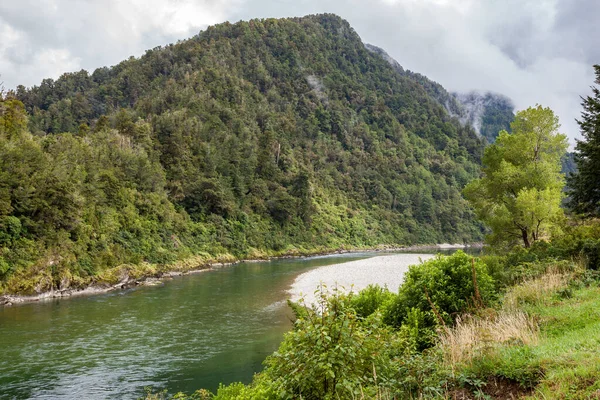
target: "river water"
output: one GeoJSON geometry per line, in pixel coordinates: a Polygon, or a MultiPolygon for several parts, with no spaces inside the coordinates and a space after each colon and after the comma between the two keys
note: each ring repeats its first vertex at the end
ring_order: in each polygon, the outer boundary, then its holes
{"type": "Polygon", "coordinates": [[[216,389],[219,383],[250,382],[254,373],[261,370],[263,360],[277,348],[285,331],[290,330],[292,314],[286,303],[286,291],[298,275],[316,267],[371,257],[374,253],[356,254],[241,264],[177,278],[155,287],[143,287],[94,296],[27,304],[0,308],[0,399],[71,399],[140,398],[147,386],[160,390],[191,392],[199,388],[216,389]]]}

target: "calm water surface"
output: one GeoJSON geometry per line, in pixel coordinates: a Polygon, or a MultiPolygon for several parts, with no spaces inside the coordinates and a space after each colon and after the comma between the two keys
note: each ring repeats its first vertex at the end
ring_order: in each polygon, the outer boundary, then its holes
{"type": "Polygon", "coordinates": [[[253,373],[261,370],[263,360],[278,347],[284,332],[290,329],[291,312],[286,303],[286,291],[297,275],[312,268],[377,255],[371,253],[240,264],[194,275],[176,278],[159,287],[145,287],[101,295],[0,308],[0,398],[71,399],[139,398],[146,386],[167,390],[171,393],[179,391],[189,392],[202,387],[215,390],[219,382],[251,381],[253,373]]]}

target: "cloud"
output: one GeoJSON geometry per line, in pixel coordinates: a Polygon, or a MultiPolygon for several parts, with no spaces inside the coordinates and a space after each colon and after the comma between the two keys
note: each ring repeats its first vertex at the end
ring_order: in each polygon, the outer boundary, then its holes
{"type": "Polygon", "coordinates": [[[287,16],[321,12],[335,12],[348,20],[366,42],[382,47],[404,67],[424,74],[452,91],[491,90],[511,97],[519,110],[538,104],[551,107],[560,117],[563,131],[572,139],[579,137],[579,130],[575,120],[581,114],[580,96],[587,95],[594,79],[592,63],[600,63],[600,50],[594,42],[600,33],[599,26],[591,15],[600,15],[600,4],[595,0],[493,0],[487,1],[465,0],[385,0],[365,2],[357,1],[301,1],[291,4],[275,0],[246,2],[246,8],[238,11],[241,18],[259,17],[264,10],[269,10],[267,16],[287,16]]]}
{"type": "Polygon", "coordinates": [[[22,0],[18,2],[0,2],[0,31],[2,39],[0,47],[0,73],[7,87],[12,88],[19,84],[30,86],[38,83],[44,78],[57,78],[61,73],[85,68],[90,70],[107,65],[113,65],[133,55],[141,55],[147,49],[184,39],[195,34],[208,25],[221,22],[227,19],[227,11],[237,4],[237,0],[112,0],[98,1],[84,0],[80,1],[60,0],[22,0]]]}
{"type": "Polygon", "coordinates": [[[492,90],[512,98],[519,110],[539,103],[555,110],[560,118],[565,132],[572,138],[579,136],[576,120],[581,111],[579,96],[588,94],[594,79],[592,64],[600,62],[600,49],[595,42],[600,35],[600,26],[594,18],[600,14],[600,3],[596,0],[355,0],[134,0],[76,1],[62,0],[25,0],[18,2],[0,2],[0,74],[8,87],[37,84],[45,77],[56,77],[63,71],[112,65],[132,55],[142,55],[145,49],[187,38],[210,24],[252,18],[298,16],[324,12],[336,13],[349,21],[365,41],[383,48],[405,68],[422,73],[453,91],[492,90]]]}

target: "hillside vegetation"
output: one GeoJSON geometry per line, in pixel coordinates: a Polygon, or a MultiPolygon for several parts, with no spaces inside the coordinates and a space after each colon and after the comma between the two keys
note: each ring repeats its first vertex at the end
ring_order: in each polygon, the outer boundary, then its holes
{"type": "Polygon", "coordinates": [[[154,271],[196,257],[187,268],[220,257],[225,260],[290,253],[295,254],[339,248],[480,240],[483,231],[459,191],[478,174],[483,144],[474,131],[452,118],[420,82],[396,71],[382,56],[368,51],[348,23],[332,14],[300,18],[256,20],[214,26],[188,40],[147,51],[142,57],[128,59],[113,67],[65,74],[56,81],[49,79],[32,88],[19,87],[0,101],[0,286],[7,292],[27,293],[85,285],[99,281],[116,282],[134,268],[109,269],[130,263],[154,271]]]}

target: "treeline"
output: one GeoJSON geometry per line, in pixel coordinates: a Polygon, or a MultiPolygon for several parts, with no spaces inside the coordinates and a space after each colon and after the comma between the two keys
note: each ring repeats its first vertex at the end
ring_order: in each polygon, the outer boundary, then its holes
{"type": "Polygon", "coordinates": [[[142,57],[129,59],[113,67],[67,74],[55,81],[48,79],[30,89],[22,87],[2,98],[0,142],[1,159],[0,198],[0,280],[7,290],[25,292],[62,288],[93,280],[100,270],[126,263],[171,263],[199,253],[228,254],[238,257],[354,246],[448,242],[470,242],[481,239],[482,229],[459,192],[478,173],[483,144],[471,128],[461,126],[418,82],[395,71],[381,56],[369,52],[347,22],[331,14],[301,18],[256,20],[214,26],[188,40],[147,51],[142,57]]]}

